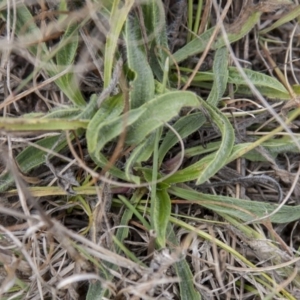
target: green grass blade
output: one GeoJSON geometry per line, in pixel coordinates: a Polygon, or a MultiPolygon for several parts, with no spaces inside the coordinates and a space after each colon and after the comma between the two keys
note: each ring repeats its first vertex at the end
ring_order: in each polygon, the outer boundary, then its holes
{"type": "Polygon", "coordinates": [[[86,300],[102,300],[106,294],[107,292],[107,290],[103,287],[102,286],[100,282],[94,282],[89,285],[89,288],[86,296],[86,300]]]}
{"type": "Polygon", "coordinates": [[[125,247],[124,243],[123,243],[115,237],[117,236],[112,236],[112,239],[114,243],[119,250],[122,251],[124,256],[132,261],[145,267],[147,266],[139,260],[134,253],[130,251],[127,247],[125,247]]]}
{"type": "Polygon", "coordinates": [[[203,5],[203,0],[198,0],[198,2],[196,14],[193,30],[194,34],[192,37],[192,39],[196,38],[195,35],[197,35],[199,29],[201,16],[203,5]]]}
{"type": "Polygon", "coordinates": [[[193,275],[186,260],[181,260],[180,262],[176,262],[174,265],[176,272],[177,276],[181,279],[179,283],[180,293],[180,299],[183,300],[201,300],[202,298],[198,291],[194,288],[193,275]]]}
{"type": "MultiPolygon", "coordinates": [[[[124,204],[135,216],[147,230],[150,230],[151,228],[150,224],[147,221],[143,215],[136,209],[136,205],[137,205],[139,201],[135,201],[134,202],[130,201],[130,203],[124,196],[120,195],[119,196],[120,199],[124,204]]],[[[143,195],[145,194],[141,191],[138,191],[143,195]]],[[[139,199],[140,201],[141,197],[139,197],[139,199]]]]}
{"type": "MultiPolygon", "coordinates": [[[[87,104],[86,103],[81,93],[79,88],[78,83],[76,80],[74,73],[71,72],[64,75],[55,81],[56,85],[59,87],[68,98],[74,104],[79,107],[83,107],[87,104]]],[[[53,77],[55,73],[56,72],[49,71],[48,71],[53,77]]]]}
{"type": "Polygon", "coordinates": [[[192,38],[192,34],[193,28],[192,29],[193,21],[193,16],[194,4],[192,0],[189,0],[188,3],[188,29],[187,42],[190,42],[192,38]]]}

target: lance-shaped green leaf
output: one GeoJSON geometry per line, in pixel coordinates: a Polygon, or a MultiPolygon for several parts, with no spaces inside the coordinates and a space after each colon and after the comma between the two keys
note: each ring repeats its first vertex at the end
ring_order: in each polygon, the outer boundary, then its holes
{"type": "Polygon", "coordinates": [[[97,98],[98,98],[96,94],[93,94],[90,98],[90,100],[88,104],[83,108],[75,107],[62,108],[58,108],[54,109],[42,117],[45,118],[53,119],[57,118],[61,119],[62,118],[72,119],[83,120],[90,120],[94,115],[97,111],[97,98]]]}
{"type": "Polygon", "coordinates": [[[132,175],[132,169],[136,164],[140,164],[140,163],[149,159],[152,154],[154,150],[155,134],[153,133],[151,134],[150,134],[148,138],[137,146],[130,155],[128,159],[126,161],[125,172],[128,179],[131,179],[132,175]]]}
{"type": "Polygon", "coordinates": [[[62,119],[64,118],[69,119],[76,118],[82,111],[82,109],[80,108],[75,107],[72,107],[68,108],[56,108],[52,110],[41,118],[45,118],[52,119],[58,118],[62,119]]]}
{"type": "Polygon", "coordinates": [[[91,120],[97,111],[97,102],[98,96],[95,94],[93,94],[90,98],[90,99],[89,103],[85,106],[85,108],[81,110],[81,113],[77,115],[74,119],[83,120],[91,120]]]}
{"type": "MultiPolygon", "coordinates": [[[[263,155],[262,153],[257,151],[258,150],[251,150],[245,154],[241,155],[244,157],[252,161],[267,161],[267,157],[265,156],[268,155],[273,158],[276,158],[277,155],[281,153],[299,153],[299,149],[294,140],[289,136],[282,136],[284,137],[271,139],[261,144],[262,148],[262,151],[266,153],[266,155],[263,155]]],[[[241,148],[239,149],[242,150],[245,148],[249,147],[249,144],[245,143],[246,144],[240,144],[241,148]]],[[[300,138],[297,138],[298,143],[300,142],[300,138]]],[[[231,153],[234,154],[235,152],[231,153]]]]}
{"type": "MultiPolygon", "coordinates": [[[[248,200],[244,200],[218,195],[212,195],[200,193],[189,189],[189,190],[174,186],[169,189],[170,193],[177,196],[190,201],[195,201],[200,205],[207,208],[212,210],[217,213],[220,212],[220,213],[235,217],[245,222],[253,220],[257,218],[263,217],[267,215],[272,213],[278,206],[277,204],[273,204],[266,202],[261,202],[248,200]]],[[[299,219],[300,215],[300,205],[294,206],[290,206],[284,205],[277,213],[271,216],[269,220],[275,223],[285,223],[292,222],[299,219]]]]}
{"type": "MultiPolygon", "coordinates": [[[[202,112],[198,112],[183,117],[178,120],[174,125],[173,127],[175,131],[179,134],[182,139],[185,138],[200,128],[204,123],[206,119],[202,112]]],[[[163,140],[160,146],[159,151],[159,164],[160,166],[165,156],[170,149],[177,143],[178,143],[178,138],[172,130],[169,130],[163,140]]]]}
{"type": "MultiPolygon", "coordinates": [[[[130,178],[122,171],[118,168],[114,166],[113,166],[111,167],[110,167],[108,172],[113,176],[122,180],[127,181],[131,180],[132,182],[136,184],[140,184],[141,181],[139,176],[131,175],[130,178]]],[[[99,167],[104,168],[109,164],[109,163],[108,159],[104,156],[104,154],[99,151],[100,152],[90,152],[90,155],[93,160],[99,167]]]]}
{"type": "Polygon", "coordinates": [[[153,229],[155,230],[156,236],[156,240],[159,246],[161,247],[165,247],[166,245],[166,237],[167,227],[169,222],[169,218],[171,213],[171,202],[170,197],[166,189],[160,189],[158,183],[156,194],[156,199],[151,204],[151,217],[153,229]]]}
{"type": "MultiPolygon", "coordinates": [[[[89,123],[86,133],[87,142],[89,153],[96,164],[102,168],[104,168],[108,163],[108,159],[101,153],[101,149],[105,143],[114,138],[124,130],[125,121],[127,126],[128,119],[124,116],[120,116],[124,108],[124,101],[122,95],[116,95],[105,100],[97,112],[89,123]],[[117,127],[109,127],[113,125],[117,127]]],[[[123,172],[114,166],[110,168],[109,173],[118,178],[124,180],[128,180],[128,179],[124,172],[123,172]]],[[[138,176],[131,176],[131,180],[138,184],[140,180],[138,176]]],[[[131,119],[140,114],[142,110],[138,110],[138,111],[131,113],[131,119]]]]}
{"type": "MultiPolygon", "coordinates": [[[[264,142],[260,145],[262,147],[262,151],[259,152],[252,147],[252,143],[244,143],[237,145],[235,145],[231,154],[226,163],[228,163],[242,156],[250,160],[255,161],[267,161],[266,157],[268,154],[271,158],[275,158],[279,153],[299,153],[299,149],[292,137],[288,136],[282,136],[284,137],[269,140],[264,142]],[[262,155],[264,151],[266,155],[262,155]]],[[[300,142],[299,138],[296,138],[296,141],[300,142]]]]}
{"type": "MultiPolygon", "coordinates": [[[[278,98],[283,97],[283,99],[290,97],[288,92],[282,84],[275,78],[256,71],[251,70],[247,69],[243,69],[243,70],[247,76],[248,80],[250,81],[264,94],[268,93],[272,98],[278,98]]],[[[246,93],[248,84],[238,70],[234,67],[228,67],[229,75],[228,82],[236,85],[240,89],[244,88],[246,93]]]]}
{"type": "MultiPolygon", "coordinates": [[[[173,60],[174,58],[177,63],[179,63],[183,61],[189,57],[203,52],[215,28],[216,27],[214,27],[207,30],[199,36],[179,49],[178,51],[173,54],[173,60]]],[[[171,65],[175,64],[174,63],[172,59],[170,61],[170,65],[171,65]]]]}
{"type": "MultiPolygon", "coordinates": [[[[56,62],[59,69],[66,68],[74,63],[74,60],[77,52],[78,44],[78,26],[70,23],[67,28],[58,46],[59,50],[56,54],[56,62]]],[[[62,90],[69,99],[77,106],[85,106],[86,103],[81,93],[78,82],[75,75],[72,69],[70,72],[57,79],[55,82],[62,90]]],[[[56,74],[53,70],[48,72],[53,76],[56,74]]]]}
{"type": "Polygon", "coordinates": [[[228,78],[228,52],[226,47],[222,47],[216,51],[214,58],[213,69],[214,80],[212,88],[209,95],[207,99],[207,103],[211,104],[212,106],[216,106],[219,100],[220,100],[224,93],[226,89],[228,78]]]}
{"type": "MultiPolygon", "coordinates": [[[[247,69],[243,69],[249,80],[245,80],[236,67],[228,67],[228,83],[234,84],[236,87],[235,92],[241,94],[251,95],[253,93],[248,86],[248,82],[251,81],[260,92],[263,95],[270,98],[281,99],[286,100],[290,99],[290,95],[283,85],[275,78],[257,71],[247,69]]],[[[193,86],[201,86],[206,87],[212,89],[211,85],[207,83],[212,81],[215,76],[213,72],[198,72],[193,81],[193,86]]],[[[187,82],[187,77],[183,76],[181,78],[183,83],[187,82]]],[[[187,69],[183,71],[188,71],[187,69]]]]}
{"type": "Polygon", "coordinates": [[[93,117],[97,110],[97,102],[98,96],[94,93],[90,98],[89,102],[84,108],[76,107],[59,108],[55,108],[45,115],[44,114],[43,118],[48,119],[64,119],[62,118],[73,120],[89,120],[93,117]]]}
{"type": "MultiPolygon", "coordinates": [[[[294,140],[289,136],[282,136],[284,137],[271,139],[267,141],[262,143],[262,146],[268,149],[269,152],[270,150],[270,153],[278,154],[279,153],[299,153],[299,149],[296,144],[294,140]]],[[[298,137],[296,137],[296,139],[299,143],[300,142],[300,138],[298,137]]]]}
{"type": "Polygon", "coordinates": [[[212,142],[204,145],[192,147],[185,150],[185,157],[192,157],[197,155],[201,155],[212,152],[220,148],[221,141],[216,141],[218,142],[212,142]]]}
{"type": "Polygon", "coordinates": [[[143,108],[135,109],[130,111],[124,115],[122,115],[111,120],[102,122],[98,127],[97,125],[97,130],[94,134],[93,138],[95,141],[94,146],[95,144],[95,151],[100,152],[107,143],[120,135],[128,125],[129,126],[132,124],[142,116],[145,111],[144,107],[143,108]]]}
{"type": "MultiPolygon", "coordinates": [[[[198,178],[200,173],[201,174],[202,174],[209,163],[211,163],[214,159],[216,155],[216,151],[206,156],[200,160],[186,168],[179,170],[173,175],[166,179],[164,182],[169,184],[185,182],[192,181],[198,178]]],[[[222,165],[219,169],[222,168],[223,164],[222,165]]]]}
{"type": "MultiPolygon", "coordinates": [[[[45,158],[47,154],[45,151],[38,149],[33,146],[29,146],[19,154],[16,158],[17,163],[20,169],[24,173],[26,173],[45,162],[45,158]]],[[[61,136],[55,136],[53,137],[48,137],[36,142],[37,145],[46,148],[50,150],[59,152],[61,150],[66,147],[67,143],[65,138],[61,138],[61,136]]],[[[8,187],[12,185],[14,181],[13,175],[10,173],[6,173],[0,176],[0,191],[5,191],[8,187]]]]}
{"type": "Polygon", "coordinates": [[[151,191],[150,212],[151,226],[154,230],[156,235],[156,242],[159,248],[163,248],[166,247],[166,239],[165,235],[166,233],[166,229],[170,215],[171,209],[171,204],[168,193],[167,194],[166,189],[161,186],[157,185],[157,181],[159,177],[158,168],[158,150],[159,142],[162,132],[162,128],[156,129],[155,136],[153,159],[152,158],[153,163],[151,173],[151,180],[145,167],[143,171],[145,179],[151,182],[151,191]]]}
{"type": "Polygon", "coordinates": [[[159,96],[149,101],[140,107],[144,109],[144,113],[140,117],[133,125],[129,127],[126,139],[126,143],[131,145],[138,144],[150,133],[161,126],[166,123],[178,114],[182,107],[188,106],[191,107],[199,107],[199,102],[195,94],[190,92],[177,92],[170,92],[159,96]]]}
{"type": "Polygon", "coordinates": [[[215,108],[210,106],[203,101],[202,104],[207,111],[208,111],[213,122],[216,124],[220,131],[222,136],[222,141],[219,149],[211,160],[205,163],[205,167],[198,178],[196,184],[200,184],[208,180],[212,176],[217,173],[220,168],[224,165],[224,162],[230,155],[234,144],[235,138],[234,130],[231,124],[225,115],[223,115],[220,111],[215,108]]]}
{"type": "Polygon", "coordinates": [[[218,172],[226,163],[227,159],[230,157],[234,143],[234,131],[230,123],[226,117],[216,108],[211,106],[202,100],[201,101],[202,105],[207,112],[210,116],[212,122],[216,124],[222,135],[222,140],[219,147],[217,151],[206,156],[199,161],[184,169],[178,171],[173,175],[167,179],[166,178],[166,183],[170,183],[183,182],[197,179],[197,184],[200,184],[206,181],[212,176],[218,172]]]}
{"type": "Polygon", "coordinates": [[[58,66],[62,67],[66,67],[72,64],[73,64],[77,52],[78,44],[78,30],[77,26],[73,24],[69,24],[58,46],[59,50],[56,54],[56,61],[58,66]]]}
{"type": "MultiPolygon", "coordinates": [[[[276,91],[275,89],[267,87],[261,86],[256,86],[257,89],[262,95],[271,99],[278,100],[289,100],[292,98],[291,97],[288,92],[276,91]]],[[[253,92],[252,91],[249,87],[242,85],[238,86],[236,86],[235,90],[235,94],[240,95],[246,95],[253,96],[253,92]]],[[[282,84],[278,81],[277,80],[278,84],[282,84]]]]}
{"type": "Polygon", "coordinates": [[[88,121],[82,120],[78,120],[56,119],[44,119],[38,118],[40,119],[18,118],[0,118],[0,128],[6,131],[44,131],[67,130],[75,130],[79,128],[86,128],[88,124],[88,121]]]}
{"type": "MultiPolygon", "coordinates": [[[[203,52],[205,48],[215,29],[215,26],[206,31],[198,37],[193,40],[177,51],[173,56],[177,63],[181,62],[189,57],[203,52]]],[[[240,26],[232,26],[227,32],[227,37],[230,43],[237,41],[246,35],[255,25],[259,20],[262,13],[261,11],[254,11],[245,19],[243,19],[241,24],[234,24],[240,26]]],[[[211,49],[215,50],[225,46],[226,44],[222,35],[220,35],[212,45],[211,49]]],[[[171,65],[173,60],[170,60],[171,65]]]]}
{"type": "Polygon", "coordinates": [[[89,123],[86,134],[87,141],[89,153],[99,152],[97,144],[98,144],[98,139],[100,138],[101,134],[100,130],[104,123],[108,120],[113,119],[120,115],[124,107],[124,103],[122,95],[118,95],[105,100],[97,112],[89,123]]]}
{"type": "Polygon", "coordinates": [[[140,30],[140,26],[137,20],[135,19],[128,18],[126,22],[126,27],[125,38],[126,42],[127,54],[128,65],[135,75],[134,79],[131,83],[130,100],[130,105],[132,109],[138,108],[146,102],[154,98],[154,91],[155,87],[153,74],[148,62],[147,59],[144,47],[139,45],[142,39],[142,36],[140,30]]]}

